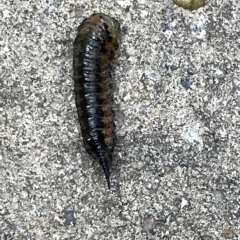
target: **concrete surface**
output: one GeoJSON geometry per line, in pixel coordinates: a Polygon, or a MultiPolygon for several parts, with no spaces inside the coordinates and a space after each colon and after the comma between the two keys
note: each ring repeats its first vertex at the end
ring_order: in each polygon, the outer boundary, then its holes
{"type": "Polygon", "coordinates": [[[170,1],[123,0],[39,1],[35,0],[21,1],[1,0],[0,5],[0,153],[1,184],[0,193],[0,239],[90,239],[204,239],[240,239],[240,156],[240,68],[240,2],[236,0],[212,0],[204,7],[192,12],[178,7],[170,1]],[[72,46],[78,24],[93,12],[103,12],[111,15],[119,20],[123,28],[122,44],[113,74],[118,141],[112,172],[112,190],[108,191],[102,170],[87,154],[82,146],[73,93],[72,66],[72,46]]]}

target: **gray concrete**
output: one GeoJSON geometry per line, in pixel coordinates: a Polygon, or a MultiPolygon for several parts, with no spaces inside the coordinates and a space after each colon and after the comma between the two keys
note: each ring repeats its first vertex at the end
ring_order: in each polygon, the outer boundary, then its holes
{"type": "Polygon", "coordinates": [[[148,1],[144,0],[130,1],[100,1],[96,0],[66,1],[19,1],[1,0],[0,7],[0,166],[1,171],[0,208],[0,233],[1,239],[130,239],[240,239],[240,175],[239,171],[240,127],[240,33],[240,2],[236,0],[212,0],[204,7],[192,12],[178,7],[170,1],[148,1]],[[83,19],[94,12],[103,12],[118,18],[123,28],[122,44],[116,63],[116,70],[113,74],[114,79],[118,142],[115,153],[115,161],[112,168],[112,190],[108,191],[102,170],[87,154],[82,146],[73,93],[72,68],[72,42],[76,35],[76,29],[83,19]]]}

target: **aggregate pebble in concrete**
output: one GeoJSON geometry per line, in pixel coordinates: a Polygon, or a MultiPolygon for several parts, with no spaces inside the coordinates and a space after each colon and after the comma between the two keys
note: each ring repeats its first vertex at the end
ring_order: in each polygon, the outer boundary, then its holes
{"type": "Polygon", "coordinates": [[[0,235],[2,239],[90,239],[205,239],[240,239],[240,176],[239,172],[240,126],[240,29],[240,2],[236,0],[211,0],[206,6],[195,11],[183,10],[169,1],[122,0],[110,1],[51,1],[17,1],[3,0],[0,4],[0,147],[1,180],[0,197],[0,235]],[[123,29],[122,43],[113,73],[118,142],[111,176],[113,189],[108,191],[101,167],[90,158],[83,148],[73,93],[72,66],[72,46],[78,24],[93,12],[103,12],[111,15],[120,21],[123,29]]]}

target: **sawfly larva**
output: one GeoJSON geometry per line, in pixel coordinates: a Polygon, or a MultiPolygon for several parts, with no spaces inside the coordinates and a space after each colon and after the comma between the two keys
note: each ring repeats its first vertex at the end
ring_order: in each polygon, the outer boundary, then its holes
{"type": "Polygon", "coordinates": [[[86,18],[78,28],[78,32],[74,42],[73,57],[74,89],[76,105],[83,138],[83,142],[86,150],[93,158],[99,161],[104,171],[108,186],[110,189],[110,167],[112,160],[112,154],[114,149],[116,136],[115,135],[115,125],[113,121],[112,99],[110,65],[115,55],[116,51],[119,47],[120,37],[120,26],[117,20],[107,15],[99,13],[86,18]]]}

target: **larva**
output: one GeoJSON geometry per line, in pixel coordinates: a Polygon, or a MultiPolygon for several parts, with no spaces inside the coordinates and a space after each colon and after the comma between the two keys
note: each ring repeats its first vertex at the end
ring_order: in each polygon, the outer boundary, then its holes
{"type": "Polygon", "coordinates": [[[111,86],[110,87],[111,76],[109,71],[111,63],[119,46],[120,40],[120,26],[117,20],[107,15],[100,13],[94,14],[84,20],[78,28],[77,35],[73,45],[73,57],[74,87],[75,99],[84,145],[87,152],[95,159],[99,161],[103,169],[107,182],[109,190],[110,188],[110,167],[116,139],[115,132],[115,125],[113,121],[112,99],[111,86]]]}
{"type": "Polygon", "coordinates": [[[187,9],[195,10],[199,8],[200,7],[204,6],[206,2],[206,0],[173,0],[173,2],[179,6],[184,8],[187,9]]]}

